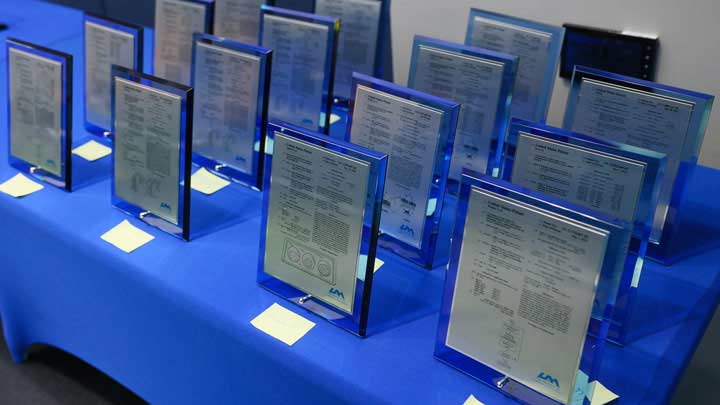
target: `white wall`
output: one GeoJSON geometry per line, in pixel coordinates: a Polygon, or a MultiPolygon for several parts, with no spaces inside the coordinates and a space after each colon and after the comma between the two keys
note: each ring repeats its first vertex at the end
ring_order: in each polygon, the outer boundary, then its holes
{"type": "MultiPolygon", "coordinates": [[[[564,22],[656,35],[660,38],[660,48],[656,81],[666,84],[720,96],[720,0],[496,0],[392,0],[392,32],[395,82],[406,86],[413,35],[418,34],[461,43],[464,39],[469,9],[475,7],[561,26],[564,22]]],[[[705,138],[700,158],[701,164],[720,168],[720,100],[717,100],[705,138]]],[[[550,125],[561,125],[568,89],[568,80],[557,77],[548,119],[550,125]]]]}

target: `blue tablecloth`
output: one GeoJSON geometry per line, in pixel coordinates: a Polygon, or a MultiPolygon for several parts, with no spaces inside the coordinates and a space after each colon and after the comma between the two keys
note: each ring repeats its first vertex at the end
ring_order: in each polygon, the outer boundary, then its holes
{"type": "MultiPolygon", "coordinates": [[[[70,194],[50,186],[22,200],[0,195],[0,314],[13,358],[21,362],[29,345],[42,342],[61,348],[92,364],[152,403],[386,403],[461,404],[471,393],[489,405],[514,402],[432,358],[444,270],[423,271],[387,254],[379,254],[387,263],[376,275],[368,339],[359,339],[261,289],[255,282],[258,247],[260,195],[236,186],[209,198],[193,192],[194,215],[198,218],[213,218],[216,209],[239,205],[244,214],[234,225],[187,243],[135,222],[157,239],[131,254],[125,254],[100,239],[102,234],[127,217],[110,206],[110,182],[107,178],[70,194]],[[249,321],[275,301],[318,324],[292,348],[251,327],[249,321]]],[[[720,249],[690,258],[666,269],[648,262],[641,284],[634,326],[641,336],[626,348],[607,347],[601,382],[622,396],[622,403],[659,403],[669,398],[718,304],[720,249]]],[[[15,36],[75,54],[78,79],[82,61],[81,13],[60,6],[19,0],[0,3],[0,16],[8,15],[12,27],[0,36],[15,36]]],[[[707,197],[720,180],[718,171],[701,168],[692,183],[693,212],[705,221],[716,216],[720,203],[707,197]]],[[[7,164],[6,125],[0,125],[0,182],[16,174],[7,164]]],[[[75,118],[76,138],[87,137],[82,128],[81,82],[75,81],[75,118]]],[[[6,68],[4,61],[0,66],[0,124],[7,121],[6,68]]],[[[99,171],[107,170],[107,159],[96,164],[99,171]]]]}

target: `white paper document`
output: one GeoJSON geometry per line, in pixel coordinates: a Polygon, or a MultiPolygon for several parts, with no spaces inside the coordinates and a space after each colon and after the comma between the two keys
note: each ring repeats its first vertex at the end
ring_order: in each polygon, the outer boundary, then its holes
{"type": "Polygon", "coordinates": [[[116,88],[116,120],[114,172],[115,190],[117,196],[128,202],[140,207],[176,225],[179,223],[181,97],[121,78],[116,78],[115,84],[116,88]]]}
{"type": "Polygon", "coordinates": [[[361,73],[373,76],[375,73],[376,55],[380,22],[382,2],[377,0],[316,0],[315,14],[341,19],[341,34],[339,38],[335,76],[333,92],[335,96],[349,99],[351,95],[352,76],[353,72],[361,73]]]}
{"type": "Polygon", "coordinates": [[[667,158],[664,178],[661,187],[652,234],[653,239],[658,240],[664,224],[686,142],[694,105],[683,101],[646,92],[639,91],[589,79],[584,79],[581,86],[571,130],[601,139],[613,141],[666,154],[667,158]]]}
{"type": "Polygon", "coordinates": [[[265,0],[215,0],[214,21],[214,35],[230,39],[255,46],[258,42],[259,34],[260,9],[261,5],[265,4],[265,0]]]}
{"type": "Polygon", "coordinates": [[[1,184],[0,185],[0,191],[13,197],[18,198],[26,196],[38,191],[44,188],[44,186],[31,180],[19,172],[18,174],[1,184]]]}
{"type": "Polygon", "coordinates": [[[190,86],[191,77],[193,33],[198,32],[204,33],[206,29],[206,8],[201,4],[179,0],[156,0],[155,7],[154,75],[170,81],[190,86]]]}
{"type": "Polygon", "coordinates": [[[484,190],[473,188],[470,195],[446,342],[449,347],[530,387],[562,403],[570,400],[593,306],[595,287],[604,258],[608,236],[607,232],[484,190]]]}
{"type": "Polygon", "coordinates": [[[223,163],[245,174],[251,174],[255,164],[253,148],[256,136],[257,122],[259,82],[261,65],[258,57],[198,41],[196,45],[196,65],[194,85],[195,97],[193,128],[193,152],[223,163]]]}
{"type": "Polygon", "coordinates": [[[133,70],[135,63],[135,45],[133,35],[128,33],[88,21],[85,25],[85,76],[86,118],[88,122],[105,130],[111,130],[111,69],[113,64],[133,70]]]}
{"type": "Polygon", "coordinates": [[[212,173],[204,168],[200,168],[191,176],[191,188],[204,194],[211,195],[228,186],[230,182],[212,173]]]}
{"type": "Polygon", "coordinates": [[[126,253],[130,253],[153,240],[155,237],[147,233],[134,226],[128,220],[123,220],[122,222],[101,236],[101,239],[111,244],[126,253]]]}
{"type": "Polygon", "coordinates": [[[63,171],[62,152],[63,78],[62,63],[10,47],[8,66],[9,71],[10,115],[10,154],[56,176],[61,176],[63,171]]]}
{"type": "Polygon", "coordinates": [[[491,142],[493,138],[504,69],[504,65],[494,61],[446,51],[426,46],[420,46],[413,88],[448,100],[452,100],[461,104],[452,157],[449,178],[459,181],[464,167],[485,175],[489,161],[491,142]]]}
{"type": "Polygon", "coordinates": [[[360,248],[370,167],[368,163],[287,136],[276,131],[274,145],[265,252],[265,272],[347,313],[353,314],[358,270],[360,262],[360,248]]]}
{"type": "Polygon", "coordinates": [[[646,168],[645,163],[597,151],[520,132],[518,138],[512,171],[511,182],[538,192],[556,197],[634,224],[646,168]]]}
{"type": "Polygon", "coordinates": [[[534,121],[540,115],[544,115],[544,111],[539,111],[540,98],[547,67],[552,36],[548,33],[527,28],[503,22],[477,16],[474,22],[470,45],[513,55],[519,58],[517,76],[512,99],[511,116],[534,121]]]}
{"type": "Polygon", "coordinates": [[[319,130],[323,103],[323,89],[327,58],[327,44],[328,29],[325,25],[296,20],[284,17],[265,14],[262,47],[273,49],[272,72],[269,105],[269,115],[271,119],[277,119],[312,130],[319,130]]]}
{"type": "Polygon", "coordinates": [[[311,330],[316,324],[274,302],[270,307],[251,321],[251,324],[256,328],[290,346],[294,344],[311,330]]]}
{"type": "Polygon", "coordinates": [[[88,161],[96,161],[112,153],[112,149],[93,140],[90,140],[84,144],[73,149],[72,153],[88,161]]]}
{"type": "Polygon", "coordinates": [[[422,246],[427,207],[434,175],[442,121],[442,111],[432,108],[363,86],[358,86],[357,90],[350,138],[351,142],[379,152],[388,154],[389,158],[384,194],[380,230],[384,233],[417,248],[422,246]]]}

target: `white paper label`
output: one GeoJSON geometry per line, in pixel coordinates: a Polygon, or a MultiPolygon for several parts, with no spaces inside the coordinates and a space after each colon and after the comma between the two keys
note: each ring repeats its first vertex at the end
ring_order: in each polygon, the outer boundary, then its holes
{"type": "Polygon", "coordinates": [[[515,184],[580,205],[629,222],[634,224],[639,199],[644,179],[646,164],[644,163],[544,138],[521,132],[518,137],[511,181],[515,184]]]}
{"type": "Polygon", "coordinates": [[[493,193],[473,188],[470,195],[446,342],[448,346],[562,403],[570,400],[592,310],[596,282],[603,262],[608,236],[607,232],[493,193]]]}
{"type": "Polygon", "coordinates": [[[98,127],[109,131],[111,127],[111,72],[112,64],[131,69],[135,68],[135,45],[133,35],[125,32],[91,22],[85,22],[85,84],[86,118],[88,122],[98,127]]]}
{"type": "Polygon", "coordinates": [[[690,120],[694,105],[682,101],[584,78],[580,91],[571,130],[602,139],[630,145],[666,154],[667,158],[664,179],[662,183],[653,228],[652,236],[656,241],[661,235],[681,160],[683,147],[687,137],[690,120]]]}
{"type": "Polygon", "coordinates": [[[198,32],[205,33],[206,10],[203,5],[181,0],[156,0],[155,21],[154,76],[185,85],[190,85],[191,75],[193,33],[198,32]]]}
{"type": "Polygon", "coordinates": [[[322,25],[266,14],[264,24],[262,46],[273,49],[272,74],[269,107],[270,119],[277,119],[312,130],[318,130],[322,113],[323,99],[323,87],[325,75],[328,27],[322,25]]]}
{"type": "Polygon", "coordinates": [[[339,39],[333,95],[349,99],[351,95],[352,76],[353,72],[361,73],[373,76],[374,72],[378,39],[381,8],[382,2],[377,0],[316,0],[316,14],[341,19],[341,34],[339,39]]]}
{"type": "Polygon", "coordinates": [[[62,112],[63,80],[61,63],[10,47],[9,52],[10,120],[10,153],[17,157],[56,176],[62,176],[62,112]]]}
{"type": "Polygon", "coordinates": [[[421,248],[430,189],[432,185],[436,157],[439,143],[442,118],[441,111],[363,86],[357,86],[350,139],[352,143],[389,155],[389,159],[384,194],[380,228],[382,232],[410,245],[421,248]]]}
{"type": "Polygon", "coordinates": [[[461,107],[454,145],[449,177],[456,180],[460,179],[464,167],[480,173],[486,173],[502,82],[504,65],[490,60],[455,53],[420,45],[414,83],[414,89],[460,103],[461,107]]]}
{"type": "Polygon", "coordinates": [[[552,36],[548,33],[485,18],[481,17],[475,17],[470,45],[491,50],[507,53],[518,57],[518,71],[512,99],[511,116],[534,121],[544,111],[539,111],[540,98],[547,67],[552,36]]]}
{"type": "Polygon", "coordinates": [[[368,163],[275,132],[265,253],[265,272],[345,312],[352,314],[355,294],[365,207],[370,170],[368,163]]]}
{"type": "Polygon", "coordinates": [[[116,77],[115,82],[115,106],[116,110],[115,127],[115,189],[117,196],[158,216],[174,224],[179,224],[180,174],[180,163],[181,96],[176,95],[116,77]]]}
{"type": "Polygon", "coordinates": [[[214,35],[227,38],[247,44],[254,45],[258,43],[259,36],[260,6],[266,2],[263,0],[215,0],[214,27],[214,35]]]}
{"type": "Polygon", "coordinates": [[[256,132],[258,100],[260,69],[260,58],[250,55],[199,42],[196,44],[195,99],[193,126],[193,152],[224,163],[243,173],[251,174],[254,166],[254,144],[256,132]]]}

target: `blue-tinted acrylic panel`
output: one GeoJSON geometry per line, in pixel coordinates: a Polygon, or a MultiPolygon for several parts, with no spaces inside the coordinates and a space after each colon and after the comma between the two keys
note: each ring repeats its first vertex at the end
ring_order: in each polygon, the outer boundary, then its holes
{"type": "Polygon", "coordinates": [[[366,336],[384,184],[388,156],[283,122],[271,122],[268,127],[263,196],[262,222],[257,280],[262,286],[296,304],[359,336],[366,336]]]}
{"type": "Polygon", "coordinates": [[[71,55],[13,38],[6,38],[6,55],[8,66],[8,138],[9,164],[19,170],[56,187],[72,192],[72,88],[73,64],[71,55]]]}
{"type": "Polygon", "coordinates": [[[333,100],[333,81],[340,23],[339,19],[263,5],[261,9],[260,36],[260,45],[273,51],[272,76],[269,98],[269,120],[279,120],[308,129],[328,134],[330,126],[331,107],[333,100]]]}
{"type": "Polygon", "coordinates": [[[604,141],[550,126],[513,119],[510,128],[501,161],[500,178],[514,184],[633,223],[634,231],[629,253],[634,260],[634,266],[628,266],[622,278],[608,339],[625,344],[627,324],[633,305],[635,290],[639,285],[666,161],[664,154],[609,141],[604,141]]]}
{"type": "Polygon", "coordinates": [[[190,240],[190,182],[192,151],[192,138],[193,88],[113,65],[112,96],[113,107],[112,132],[114,142],[112,188],[112,204],[126,213],[179,238],[190,240]]]}
{"type": "Polygon", "coordinates": [[[430,269],[447,261],[447,252],[437,251],[438,239],[446,236],[439,232],[451,155],[460,107],[457,103],[361,74],[355,73],[353,77],[353,96],[351,100],[346,137],[348,141],[389,155],[388,177],[384,195],[380,242],[381,246],[419,265],[430,269]]]}
{"type": "Polygon", "coordinates": [[[207,34],[195,33],[193,49],[193,83],[195,100],[193,124],[193,162],[227,179],[258,190],[262,188],[262,153],[264,147],[268,108],[268,95],[270,83],[271,50],[241,43],[207,34]]]}
{"type": "Polygon", "coordinates": [[[601,139],[643,148],[666,154],[667,161],[664,179],[661,188],[650,240],[659,241],[649,246],[649,257],[668,264],[688,253],[677,248],[680,244],[675,216],[685,200],[687,180],[694,172],[714,99],[713,96],[619,75],[578,66],[573,77],[563,125],[563,128],[601,139]]]}
{"type": "Polygon", "coordinates": [[[351,96],[352,74],[356,72],[382,78],[383,60],[383,45],[389,38],[389,27],[385,17],[389,13],[390,5],[390,0],[315,0],[315,14],[337,18],[341,21],[341,34],[339,38],[337,56],[337,62],[334,79],[333,93],[336,103],[346,106],[351,96]]]}
{"type": "Polygon", "coordinates": [[[85,57],[84,61],[84,76],[85,80],[84,93],[84,124],[87,131],[104,139],[109,139],[111,126],[111,69],[113,64],[137,71],[143,71],[143,57],[144,33],[142,27],[115,20],[86,13],[83,20],[84,26],[83,32],[85,57]]]}
{"type": "Polygon", "coordinates": [[[455,139],[448,181],[448,189],[453,193],[457,192],[463,167],[481,173],[492,173],[496,167],[509,122],[512,94],[517,72],[518,58],[511,55],[415,35],[408,84],[410,88],[460,103],[461,107],[455,139]]]}
{"type": "Polygon", "coordinates": [[[628,242],[633,232],[632,225],[488,176],[464,171],[452,240],[451,257],[443,295],[435,351],[436,358],[524,403],[584,404],[589,381],[597,379],[607,331],[615,300],[619,280],[623,271],[628,242]]]}
{"type": "Polygon", "coordinates": [[[155,33],[152,74],[160,78],[185,85],[190,85],[192,75],[191,71],[192,60],[193,34],[197,32],[212,34],[212,26],[214,11],[214,0],[155,0],[155,33]]]}
{"type": "Polygon", "coordinates": [[[545,120],[548,112],[561,52],[565,28],[473,8],[470,12],[465,43],[469,45],[514,55],[519,58],[518,73],[514,89],[511,110],[511,116],[538,122],[545,120]]]}

